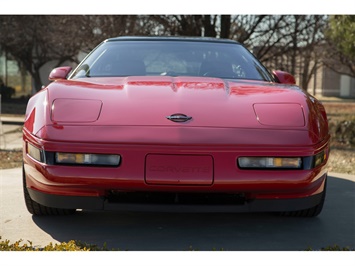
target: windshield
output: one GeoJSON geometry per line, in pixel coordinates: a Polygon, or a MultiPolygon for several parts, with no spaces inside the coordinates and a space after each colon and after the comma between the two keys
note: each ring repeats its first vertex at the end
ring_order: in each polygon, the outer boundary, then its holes
{"type": "Polygon", "coordinates": [[[265,68],[241,45],[232,43],[191,41],[155,41],[114,41],[104,42],[93,51],[75,70],[70,78],[72,79],[84,77],[149,76],[191,76],[214,77],[229,79],[241,79],[264,80],[270,81],[272,79],[265,68]]]}

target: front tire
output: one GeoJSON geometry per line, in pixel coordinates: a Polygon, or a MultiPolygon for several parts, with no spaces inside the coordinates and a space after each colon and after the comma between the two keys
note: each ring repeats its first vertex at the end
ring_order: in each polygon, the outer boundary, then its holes
{"type": "Polygon", "coordinates": [[[26,184],[26,180],[24,168],[23,169],[23,191],[25,202],[27,209],[31,214],[40,216],[51,215],[68,215],[73,214],[77,211],[74,209],[65,209],[48,207],[38,203],[36,201],[32,200],[29,194],[26,184]]]}
{"type": "Polygon", "coordinates": [[[326,195],[327,179],[325,181],[324,187],[324,191],[323,189],[321,200],[319,204],[313,207],[307,209],[296,211],[292,211],[279,213],[283,216],[298,217],[314,217],[318,216],[321,212],[322,211],[325,200],[326,195]]]}

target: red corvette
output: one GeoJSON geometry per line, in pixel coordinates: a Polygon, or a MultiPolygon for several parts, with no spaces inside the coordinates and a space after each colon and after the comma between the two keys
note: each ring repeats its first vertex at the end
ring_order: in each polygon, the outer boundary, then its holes
{"type": "Polygon", "coordinates": [[[31,98],[28,104],[23,132],[23,184],[25,201],[28,211],[35,215],[68,214],[78,209],[96,209],[200,212],[273,212],[297,216],[316,216],[321,212],[325,198],[330,138],[325,110],[319,101],[296,86],[294,78],[286,72],[274,71],[271,75],[254,56],[239,43],[229,40],[201,38],[153,37],[121,37],[106,40],[91,52],[74,71],[69,67],[61,67],[53,70],[49,77],[53,82],[31,98]]]}

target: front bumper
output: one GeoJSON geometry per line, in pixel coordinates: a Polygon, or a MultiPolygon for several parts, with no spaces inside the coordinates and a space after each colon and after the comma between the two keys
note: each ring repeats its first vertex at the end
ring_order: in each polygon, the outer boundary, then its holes
{"type": "Polygon", "coordinates": [[[311,208],[321,203],[322,199],[322,193],[303,198],[283,199],[256,199],[244,202],[244,204],[230,205],[232,204],[213,204],[209,205],[201,204],[181,204],[177,203],[171,204],[137,203],[123,203],[111,202],[104,197],[65,196],[49,194],[37,191],[38,190],[28,189],[30,195],[33,200],[41,204],[49,207],[69,209],[111,210],[120,211],[149,212],[175,212],[194,213],[198,212],[203,213],[228,213],[251,212],[279,212],[303,210],[306,209],[311,208]]]}
{"type": "Polygon", "coordinates": [[[31,134],[24,134],[24,165],[26,182],[29,193],[33,200],[45,206],[51,207],[72,209],[121,210],[141,210],[162,211],[166,210],[187,212],[200,210],[204,212],[287,211],[306,209],[315,206],[320,202],[326,178],[326,161],[321,165],[313,169],[289,170],[245,170],[238,168],[237,161],[238,156],[299,156],[303,157],[312,156],[323,150],[328,149],[329,141],[312,146],[284,146],[212,145],[120,144],[49,141],[37,138],[31,134]],[[204,184],[150,184],[146,182],[146,159],[148,154],[171,155],[197,155],[210,156],[213,161],[213,175],[210,183],[204,184]],[[111,202],[109,196],[110,191],[121,192],[146,192],[189,193],[193,194],[204,193],[214,193],[242,195],[245,200],[237,204],[182,204],[178,203],[168,204],[111,202]],[[25,147],[27,141],[49,152],[72,152],[120,154],[123,160],[119,167],[94,167],[61,165],[40,163],[27,154],[25,147]]]}

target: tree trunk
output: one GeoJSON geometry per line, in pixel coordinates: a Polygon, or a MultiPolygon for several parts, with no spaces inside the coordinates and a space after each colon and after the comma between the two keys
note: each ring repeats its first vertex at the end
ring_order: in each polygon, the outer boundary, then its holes
{"type": "Polygon", "coordinates": [[[32,73],[31,72],[32,82],[32,87],[33,85],[32,91],[38,92],[42,88],[43,84],[41,80],[40,75],[39,69],[35,69],[37,70],[32,73]]]}
{"type": "Polygon", "coordinates": [[[223,38],[227,38],[227,40],[230,36],[231,19],[231,15],[221,15],[221,30],[220,37],[223,38]]]}
{"type": "Polygon", "coordinates": [[[26,79],[27,71],[25,67],[24,68],[23,64],[20,63],[19,65],[20,69],[21,81],[21,92],[25,92],[26,90],[26,79]]]}
{"type": "Polygon", "coordinates": [[[209,15],[204,15],[203,23],[204,29],[204,36],[207,37],[216,37],[216,33],[215,26],[212,22],[211,24],[211,16],[209,15]]]}

